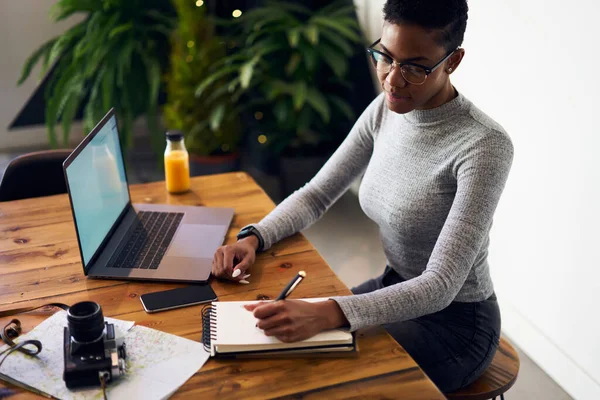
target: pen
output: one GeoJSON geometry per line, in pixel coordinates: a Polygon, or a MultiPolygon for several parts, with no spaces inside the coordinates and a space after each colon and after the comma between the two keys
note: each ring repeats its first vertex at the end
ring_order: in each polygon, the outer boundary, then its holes
{"type": "Polygon", "coordinates": [[[306,274],[304,271],[300,271],[289,283],[283,290],[279,296],[277,297],[275,301],[282,300],[283,300],[291,294],[291,293],[306,276],[306,274]]]}

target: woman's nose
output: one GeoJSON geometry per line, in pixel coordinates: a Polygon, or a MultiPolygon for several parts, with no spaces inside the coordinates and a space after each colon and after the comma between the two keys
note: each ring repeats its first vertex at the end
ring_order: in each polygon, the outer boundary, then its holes
{"type": "Polygon", "coordinates": [[[393,65],[390,72],[387,74],[386,79],[385,79],[390,86],[403,87],[407,86],[407,82],[402,75],[401,71],[401,67],[397,65],[393,65]]]}

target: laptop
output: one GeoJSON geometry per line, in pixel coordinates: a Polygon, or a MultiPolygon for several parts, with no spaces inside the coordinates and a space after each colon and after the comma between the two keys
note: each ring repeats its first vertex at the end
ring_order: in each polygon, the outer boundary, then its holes
{"type": "Polygon", "coordinates": [[[232,208],[219,208],[131,203],[124,162],[120,144],[115,112],[112,108],[91,132],[66,159],[63,167],[85,276],[100,278],[194,282],[206,281],[210,275],[214,252],[223,242],[234,213],[232,208]]]}

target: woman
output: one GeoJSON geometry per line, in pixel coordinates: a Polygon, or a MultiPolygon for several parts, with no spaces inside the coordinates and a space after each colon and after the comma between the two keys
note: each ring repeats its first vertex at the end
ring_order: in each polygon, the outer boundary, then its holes
{"type": "Polygon", "coordinates": [[[383,93],[375,99],[360,117],[344,142],[322,169],[309,183],[289,197],[259,223],[242,229],[237,243],[219,248],[214,256],[213,273],[217,277],[239,280],[254,261],[256,250],[266,250],[274,243],[307,227],[318,219],[348,188],[351,183],[364,172],[359,194],[360,203],[365,213],[378,224],[388,264],[383,275],[353,289],[353,295],[316,303],[289,300],[247,307],[259,319],[258,326],[267,334],[288,342],[302,340],[326,329],[346,327],[352,331],[368,326],[381,325],[399,342],[443,392],[450,392],[470,384],[482,373],[492,360],[500,335],[500,315],[487,262],[489,235],[493,215],[511,166],[514,148],[503,128],[479,110],[452,86],[450,76],[459,66],[465,53],[460,47],[466,26],[468,6],[465,0],[388,0],[384,7],[383,36],[368,50],[375,65],[383,93]]]}

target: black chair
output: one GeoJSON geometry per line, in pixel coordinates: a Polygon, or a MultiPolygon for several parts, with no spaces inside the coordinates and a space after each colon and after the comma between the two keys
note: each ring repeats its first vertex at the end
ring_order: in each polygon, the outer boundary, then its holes
{"type": "Polygon", "coordinates": [[[4,175],[0,183],[0,201],[8,201],[67,193],[66,185],[62,166],[63,162],[72,151],[67,149],[62,149],[58,150],[50,150],[28,153],[17,157],[11,160],[5,171],[4,175]]]}

